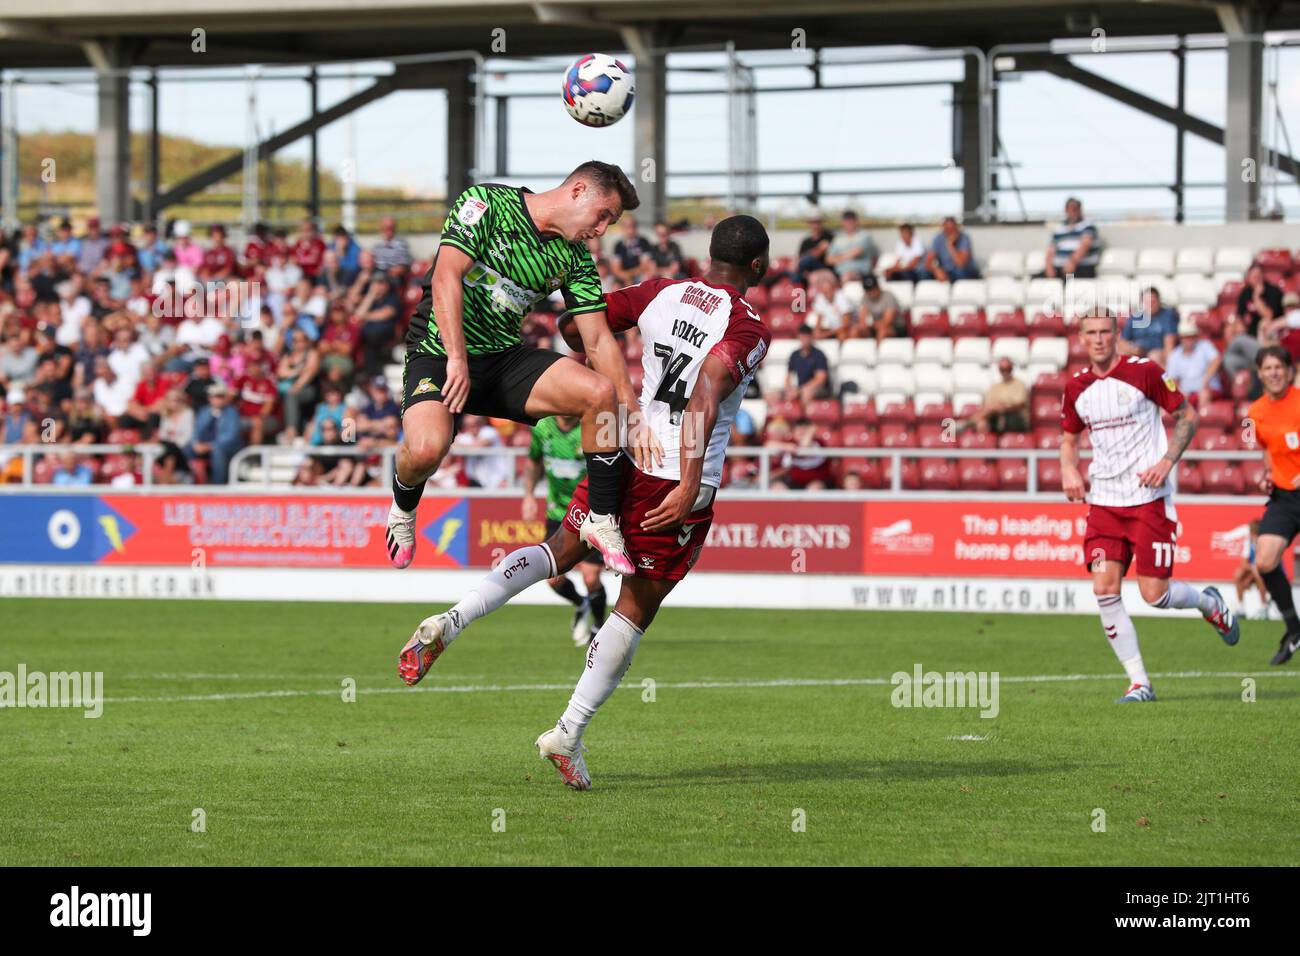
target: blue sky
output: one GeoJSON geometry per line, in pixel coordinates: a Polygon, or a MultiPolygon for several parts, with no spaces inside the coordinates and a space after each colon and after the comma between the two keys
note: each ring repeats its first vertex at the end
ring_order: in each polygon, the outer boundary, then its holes
{"type": "MultiPolygon", "coordinates": [[[[1174,136],[1165,124],[1067,82],[1042,74],[1019,74],[1002,85],[1000,133],[1020,184],[1173,180],[1174,136]]],[[[947,86],[885,90],[832,90],[758,95],[758,160],[765,169],[905,164],[945,165],[952,154],[947,86]]],[[[353,115],[357,169],[360,181],[425,194],[443,191],[445,99],[440,91],[408,91],[391,95],[353,115]]],[[[512,168],[519,172],[560,172],[592,156],[633,166],[632,123],[594,131],[573,122],[562,109],[557,89],[567,58],[526,61],[549,71],[540,75],[509,77],[494,73],[488,90],[555,91],[555,96],[511,101],[510,146],[512,168]]],[[[243,144],[247,120],[246,83],[174,82],[164,84],[160,119],[165,132],[234,147],[243,144]]],[[[726,97],[721,94],[670,97],[668,106],[669,170],[721,169],[727,164],[726,97]]],[[[19,89],[19,133],[39,129],[94,129],[94,88],[88,84],[64,87],[34,85],[19,89]]],[[[1176,60],[1169,53],[1112,53],[1077,58],[1080,65],[1174,105],[1176,60]]],[[[1212,49],[1189,54],[1187,96],[1190,112],[1221,126],[1225,112],[1224,53],[1212,49]]],[[[955,61],[826,67],[825,83],[896,82],[905,79],[956,80],[960,66],[955,61]]],[[[303,119],[308,103],[305,82],[260,82],[256,112],[263,136],[303,119]]],[[[1135,192],[1099,189],[1082,193],[1089,210],[1108,219],[1171,214],[1172,196],[1155,188],[1135,192]]],[[[952,211],[957,196],[851,196],[826,200],[831,208],[847,202],[883,216],[934,216],[952,211]]],[[[1300,48],[1280,48],[1278,97],[1296,152],[1300,152],[1300,48]]],[[[756,71],[758,88],[807,83],[806,52],[744,53],[746,63],[771,65],[756,71]]],[[[859,189],[936,186],[956,182],[956,175],[937,170],[927,173],[825,177],[826,188],[859,189]]],[[[694,71],[723,63],[718,54],[684,53],[670,56],[670,89],[722,89],[722,75],[694,71]]],[[[1186,140],[1188,181],[1215,181],[1223,176],[1222,149],[1190,135],[1186,140]]],[[[321,132],[323,164],[337,171],[347,153],[347,122],[341,120],[321,132]]],[[[1200,188],[1187,194],[1192,217],[1212,219],[1222,214],[1221,190],[1200,188]]],[[[1056,215],[1067,190],[1023,194],[1028,215],[1056,215]]],[[[681,176],[669,181],[671,190],[722,191],[724,180],[681,176]]],[[[146,88],[132,87],[132,128],[145,129],[148,105],[146,88]]],[[[1277,194],[1289,218],[1300,218],[1300,190],[1287,180],[1277,194]]],[[[346,80],[322,81],[321,102],[324,107],[348,95],[346,80]]],[[[803,190],[806,176],[764,176],[765,188],[803,190]]],[[[763,208],[794,213],[805,208],[799,200],[770,200],[763,208]]],[[[849,59],[870,51],[828,51],[827,61],[849,59]]],[[[1017,217],[1020,204],[1008,193],[1002,208],[1017,217]]],[[[304,140],[284,152],[305,159],[308,149],[304,140]]],[[[493,113],[489,111],[487,157],[492,157],[493,113]]],[[[387,68],[382,64],[358,64],[367,73],[387,68]]]]}

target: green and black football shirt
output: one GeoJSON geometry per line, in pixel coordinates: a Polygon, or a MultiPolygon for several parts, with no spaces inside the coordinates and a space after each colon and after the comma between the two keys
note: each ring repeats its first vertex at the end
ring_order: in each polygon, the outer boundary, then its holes
{"type": "Polygon", "coordinates": [[[554,417],[542,419],[533,427],[529,453],[530,458],[543,464],[548,489],[546,518],[559,521],[564,518],[575,489],[586,473],[586,463],[582,445],[581,424],[566,432],[560,428],[554,417]]]}
{"type": "MultiPolygon", "coordinates": [[[[523,200],[529,189],[486,183],[466,189],[451,206],[438,247],[452,246],[474,260],[463,282],[463,327],[468,354],[493,354],[521,343],[521,323],[534,306],[559,288],[569,313],[578,314],[601,311],[605,308],[599,276],[586,244],[539,232],[523,200]]],[[[441,356],[446,354],[433,313],[432,266],[422,281],[423,297],[414,313],[406,339],[407,348],[441,356]]]]}

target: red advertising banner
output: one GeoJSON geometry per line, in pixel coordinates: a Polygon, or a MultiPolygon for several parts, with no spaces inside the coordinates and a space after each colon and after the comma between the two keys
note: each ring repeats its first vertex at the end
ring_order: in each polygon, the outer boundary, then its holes
{"type": "MultiPolygon", "coordinates": [[[[898,497],[861,501],[798,498],[728,499],[723,494],[696,569],[702,572],[744,572],[1062,579],[1085,577],[1083,544],[1087,507],[1062,501],[926,500],[898,497]]],[[[380,568],[389,566],[383,542],[390,500],[385,496],[157,495],[108,494],[100,496],[0,495],[1,563],[64,563],[321,568],[380,568]]],[[[523,521],[519,498],[427,497],[421,502],[417,525],[416,568],[486,568],[516,548],[543,540],[544,520],[523,521]]],[[[1188,500],[1178,503],[1177,575],[1193,579],[1229,581],[1249,541],[1249,523],[1261,514],[1259,500],[1217,505],[1188,500]]]]}
{"type": "MultiPolygon", "coordinates": [[[[863,571],[868,574],[985,577],[1068,578],[1085,575],[1083,547],[1087,507],[1063,502],[1031,503],[971,500],[958,502],[902,500],[867,504],[863,571]]],[[[1209,580],[1230,580],[1249,538],[1249,523],[1263,511],[1259,504],[1206,504],[1183,501],[1176,505],[1179,523],[1175,565],[1178,576],[1209,580]]]]}

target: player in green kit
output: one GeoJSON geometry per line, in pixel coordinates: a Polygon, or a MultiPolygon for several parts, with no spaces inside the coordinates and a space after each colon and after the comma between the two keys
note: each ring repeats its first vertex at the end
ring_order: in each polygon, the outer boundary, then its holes
{"type": "MultiPolygon", "coordinates": [[[[547,484],[546,517],[546,538],[552,536],[562,523],[575,490],[586,473],[579,419],[573,416],[557,416],[543,420],[534,427],[523,479],[524,489],[522,516],[526,522],[537,518],[538,502],[533,490],[544,472],[547,484]]],[[[550,578],[547,583],[560,596],[575,606],[572,624],[572,635],[575,645],[585,648],[603,623],[606,615],[606,594],[600,579],[602,564],[599,554],[594,551],[579,565],[587,595],[581,595],[571,580],[563,574],[550,578]]]]}
{"type": "Polygon", "coordinates": [[[643,421],[620,347],[608,328],[600,281],[585,241],[601,236],[627,210],[640,204],[628,177],[615,165],[590,160],[573,171],[560,186],[542,193],[494,183],[470,187],[452,203],[433,266],[423,280],[424,296],[415,311],[406,339],[402,442],[398,450],[386,543],[389,559],[398,569],[408,566],[414,558],[416,509],[427,479],[436,471],[452,442],[455,416],[463,412],[508,419],[529,425],[549,416],[572,415],[581,418],[584,457],[592,495],[591,516],[581,535],[617,574],[634,574],[616,518],[620,506],[623,446],[639,464],[662,459],[662,447],[643,421]],[[558,289],[562,291],[568,311],[576,319],[591,369],[549,350],[524,346],[519,329],[527,313],[558,289]],[[626,410],[626,435],[622,434],[620,410],[626,410]]]}

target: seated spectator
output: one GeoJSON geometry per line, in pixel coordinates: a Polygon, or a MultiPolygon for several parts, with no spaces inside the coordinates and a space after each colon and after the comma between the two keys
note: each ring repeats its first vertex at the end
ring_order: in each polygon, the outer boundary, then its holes
{"type": "Polygon", "coordinates": [[[1175,381],[1183,395],[1196,399],[1199,412],[1204,413],[1212,400],[1225,396],[1222,380],[1218,374],[1222,363],[1222,356],[1212,342],[1201,337],[1195,320],[1189,316],[1182,319],[1178,327],[1178,345],[1167,352],[1164,364],[1167,376],[1175,381]]]}
{"type": "Polygon", "coordinates": [[[751,446],[757,443],[757,430],[753,418],[743,406],[737,408],[732,425],[730,444],[736,446],[751,446]]]}
{"type": "Polygon", "coordinates": [[[147,349],[137,341],[133,328],[129,326],[118,329],[114,334],[113,345],[107,356],[108,361],[118,376],[131,384],[132,389],[138,383],[144,366],[150,361],[150,355],[147,349]]]}
{"type": "Polygon", "coordinates": [[[102,234],[100,218],[91,216],[87,221],[87,233],[80,241],[80,246],[76,259],[76,269],[84,275],[91,275],[96,272],[103,260],[110,243],[109,239],[102,234]]]}
{"type": "Polygon", "coordinates": [[[163,401],[173,388],[175,383],[173,376],[163,374],[160,363],[156,359],[151,359],[142,366],[139,379],[134,390],[133,399],[147,414],[154,415],[159,413],[163,401]]]}
{"type": "Polygon", "coordinates": [[[804,403],[820,398],[828,397],[830,393],[829,364],[825,354],[813,345],[813,329],[805,323],[799,330],[800,348],[790,356],[788,367],[788,372],[784,395],[786,400],[797,399],[804,403]]]}
{"type": "MultiPolygon", "coordinates": [[[[801,285],[807,281],[808,274],[827,267],[826,257],[834,235],[825,229],[824,217],[819,212],[808,219],[809,233],[800,241],[796,266],[790,275],[791,280],[801,285]]],[[[765,277],[764,283],[769,286],[782,277],[778,272],[765,277]]]]}
{"type": "Polygon", "coordinates": [[[815,339],[845,339],[850,335],[856,316],[856,311],[833,271],[829,269],[821,269],[809,275],[808,323],[812,326],[815,339]]]}
{"type": "Polygon", "coordinates": [[[9,333],[0,352],[0,391],[6,390],[13,385],[25,385],[35,376],[39,358],[39,353],[31,341],[31,333],[25,330],[15,330],[9,333]]]}
{"type": "Polygon", "coordinates": [[[834,487],[830,458],[817,452],[824,446],[815,438],[816,426],[806,419],[800,419],[794,425],[792,446],[787,450],[770,476],[771,486],[775,489],[810,490],[822,490],[834,487]]]}
{"type": "Polygon", "coordinates": [[[392,394],[384,375],[377,375],[370,381],[365,399],[358,410],[356,421],[356,437],[358,446],[369,449],[396,442],[401,429],[401,407],[392,394]]]}
{"type": "Polygon", "coordinates": [[[275,415],[278,393],[276,382],[269,376],[266,362],[260,359],[250,362],[244,374],[235,385],[235,391],[238,398],[237,407],[243,425],[247,432],[248,445],[261,445],[278,430],[279,422],[275,415]]]}
{"type": "MultiPolygon", "coordinates": [[[[319,468],[316,484],[341,486],[348,485],[359,486],[364,483],[367,476],[365,467],[361,461],[352,455],[323,453],[310,456],[319,468]]],[[[320,446],[326,448],[339,446],[351,443],[333,418],[327,418],[320,422],[320,446]]]]}
{"type": "Polygon", "coordinates": [[[174,258],[176,265],[176,284],[183,291],[187,291],[197,283],[203,265],[204,251],[191,239],[191,226],[187,220],[179,220],[173,224],[173,243],[170,255],[174,258]]]}
{"type": "MultiPolygon", "coordinates": [[[[326,255],[331,257],[335,266],[344,273],[349,273],[355,275],[359,265],[360,246],[352,235],[344,225],[338,223],[332,231],[330,242],[326,250],[326,255]]],[[[326,260],[322,259],[322,271],[326,266],[326,260]]]]}
{"type": "Polygon", "coordinates": [[[109,431],[109,423],[105,421],[103,411],[95,404],[91,390],[87,388],[77,392],[73,400],[72,409],[69,415],[67,431],[70,441],[77,444],[96,444],[103,443],[109,431]]]}
{"type": "Polygon", "coordinates": [[[357,308],[355,318],[359,321],[363,350],[363,371],[368,377],[377,374],[389,360],[401,307],[400,299],[388,275],[378,271],[357,308]]]}
{"type": "Polygon", "coordinates": [[[200,280],[208,284],[228,281],[236,277],[237,258],[234,250],[228,245],[225,227],[218,223],[211,226],[209,231],[210,245],[204,252],[198,274],[200,280]]]}
{"type": "Polygon", "coordinates": [[[355,355],[361,343],[361,330],[358,323],[353,321],[345,305],[338,301],[329,306],[328,320],[320,339],[319,346],[322,367],[329,373],[337,369],[345,379],[351,379],[355,371],[355,355]]]}
{"type": "Polygon", "coordinates": [[[1124,324],[1118,346],[1120,354],[1146,357],[1159,364],[1163,364],[1165,355],[1177,342],[1179,318],[1177,311],[1162,304],[1159,290],[1154,287],[1144,290],[1141,308],[1133,313],[1124,324]]]}
{"type": "Polygon", "coordinates": [[[673,279],[686,278],[684,259],[680,247],[671,237],[671,230],[666,222],[661,221],[655,224],[655,241],[650,250],[650,255],[653,260],[659,277],[673,279]]]}
{"type": "Polygon", "coordinates": [[[916,281],[925,277],[925,267],[926,249],[924,244],[916,234],[913,225],[905,222],[898,226],[899,238],[894,249],[895,263],[885,271],[885,278],[889,280],[916,281]]]}
{"type": "Polygon", "coordinates": [[[958,280],[979,278],[980,274],[973,252],[973,247],[969,237],[961,228],[954,216],[943,219],[941,230],[934,238],[926,255],[925,267],[928,277],[941,281],[953,282],[958,280]]]}
{"type": "Polygon", "coordinates": [[[208,387],[208,404],[199,410],[196,420],[192,440],[187,450],[189,460],[202,459],[209,461],[211,484],[228,484],[230,460],[243,445],[240,415],[230,402],[230,391],[223,383],[216,381],[208,387]]]}
{"type": "Polygon", "coordinates": [[[318,328],[323,326],[329,307],[329,300],[327,292],[323,286],[316,284],[309,278],[303,276],[288,297],[288,301],[300,316],[309,316],[318,328]]]}
{"type": "Polygon", "coordinates": [[[654,263],[649,242],[638,233],[636,216],[627,214],[622,217],[621,225],[622,235],[614,247],[611,267],[614,275],[625,285],[633,284],[651,276],[654,269],[654,263]]]}
{"type": "Polygon", "coordinates": [[[81,341],[83,324],[92,316],[92,305],[91,300],[80,292],[80,287],[76,281],[69,279],[58,283],[57,290],[59,309],[59,317],[56,341],[60,345],[74,349],[81,341]]]}
{"type": "Polygon", "coordinates": [[[144,224],[141,240],[137,253],[137,260],[140,268],[146,273],[152,273],[162,268],[164,258],[170,251],[168,246],[160,240],[157,227],[153,222],[144,224]]]}
{"type": "Polygon", "coordinates": [[[859,221],[857,213],[850,209],[843,212],[841,223],[842,229],[831,241],[824,261],[842,277],[848,272],[853,272],[860,276],[872,275],[879,254],[871,235],[859,227],[859,221]]]}
{"type": "MultiPolygon", "coordinates": [[[[388,273],[395,283],[399,284],[406,280],[414,258],[405,239],[397,235],[397,225],[395,219],[390,216],[382,218],[379,228],[381,238],[371,250],[376,269],[388,273]]],[[[356,263],[352,263],[352,269],[356,269],[356,263]]]]}
{"type": "MultiPolygon", "coordinates": [[[[513,458],[503,454],[465,455],[463,468],[472,486],[490,489],[504,488],[510,485],[514,472],[513,458]]],[[[499,433],[481,416],[468,414],[463,417],[461,427],[453,443],[455,448],[503,448],[504,444],[499,433]]]]}
{"type": "Polygon", "coordinates": [[[0,400],[0,407],[5,412],[0,422],[0,444],[8,445],[20,443],[26,426],[32,419],[25,406],[25,390],[16,386],[8,389],[4,398],[0,400]]]}
{"type": "Polygon", "coordinates": [[[1065,219],[1054,231],[1045,256],[1045,271],[1038,277],[1058,277],[1095,278],[1101,251],[1101,245],[1096,228],[1092,221],[1084,218],[1081,201],[1075,198],[1068,198],[1065,205],[1065,219]]]}
{"type": "Polygon", "coordinates": [[[303,275],[314,279],[322,267],[326,244],[320,236],[316,223],[312,218],[308,217],[301,221],[298,234],[294,242],[289,247],[290,260],[296,265],[303,275]]]}
{"type": "Polygon", "coordinates": [[[877,341],[895,337],[906,338],[910,333],[908,321],[895,296],[880,286],[874,276],[866,276],[863,281],[865,292],[862,315],[863,319],[862,336],[867,337],[875,337],[877,341]]]}
{"type": "MultiPolygon", "coordinates": [[[[344,399],[345,391],[338,383],[326,382],[322,389],[323,399],[317,406],[310,428],[310,443],[315,446],[324,445],[322,423],[328,420],[335,422],[341,434],[345,429],[345,420],[348,416],[348,408],[344,399]]],[[[350,438],[353,430],[351,426],[346,429],[350,438]]]]}
{"type": "Polygon", "coordinates": [[[94,378],[91,388],[95,402],[111,420],[124,415],[133,396],[136,382],[118,377],[106,357],[99,357],[94,360],[94,378]]]}
{"type": "Polygon", "coordinates": [[[57,486],[88,486],[92,484],[94,479],[94,470],[83,460],[79,459],[75,452],[67,451],[59,454],[59,464],[51,475],[50,483],[57,486]]]}
{"type": "Polygon", "coordinates": [[[1275,344],[1261,335],[1261,327],[1266,326],[1273,330],[1272,321],[1283,314],[1283,299],[1281,289],[1266,279],[1263,269],[1254,264],[1248,271],[1236,305],[1234,321],[1243,325],[1247,333],[1262,344],[1275,344]]]}
{"type": "Polygon", "coordinates": [[[997,365],[1001,381],[993,384],[987,391],[984,403],[972,416],[961,423],[962,429],[974,427],[978,432],[1000,434],[1011,432],[1027,432],[1030,428],[1029,408],[1030,392],[1027,386],[1014,376],[1014,365],[1008,358],[1002,358],[997,365]]]}
{"type": "Polygon", "coordinates": [[[187,399],[185,392],[178,388],[174,388],[166,393],[159,407],[159,420],[155,438],[164,448],[158,460],[158,471],[156,480],[164,484],[173,484],[192,481],[186,456],[183,450],[192,442],[195,425],[195,414],[187,399]]]}

